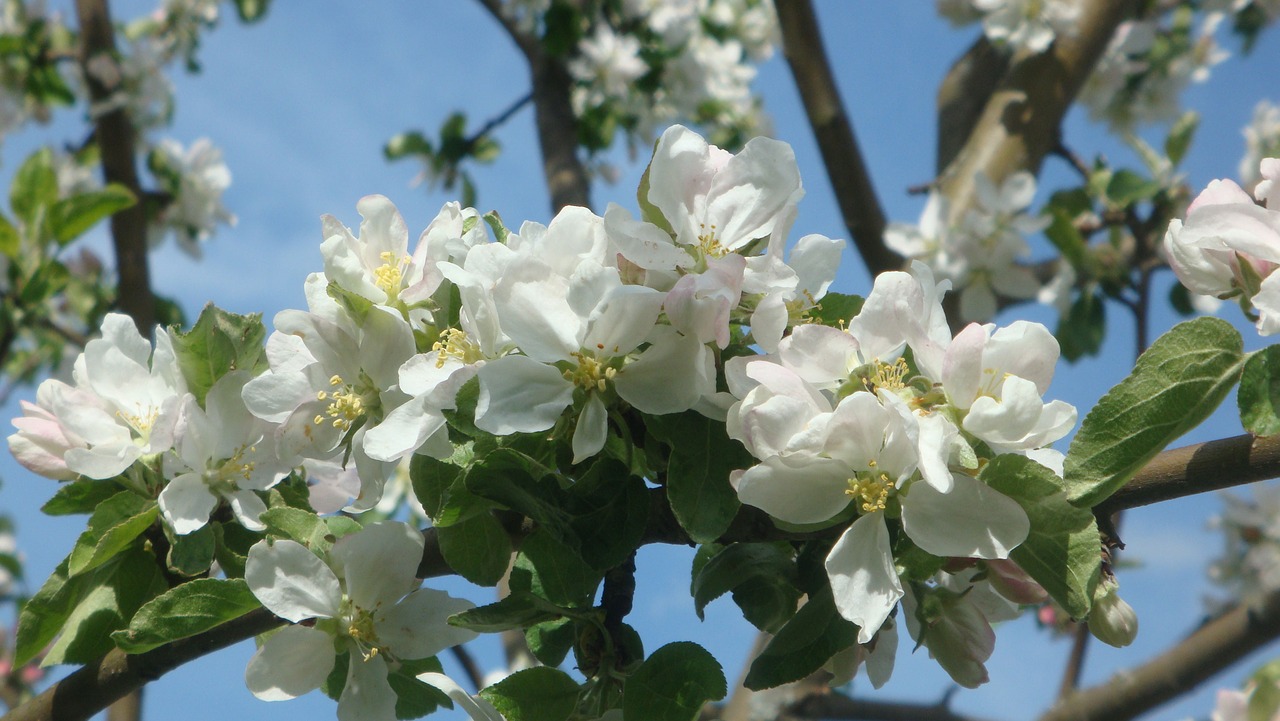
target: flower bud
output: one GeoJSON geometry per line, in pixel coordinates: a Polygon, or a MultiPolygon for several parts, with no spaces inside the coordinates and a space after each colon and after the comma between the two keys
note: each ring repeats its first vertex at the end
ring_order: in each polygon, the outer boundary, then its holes
{"type": "Polygon", "coordinates": [[[1019,604],[1039,604],[1049,599],[1048,593],[1012,560],[1002,559],[985,560],[988,573],[987,579],[1000,595],[1011,602],[1019,604]]]}
{"type": "Polygon", "coordinates": [[[974,688],[990,680],[984,663],[993,653],[995,637],[989,622],[979,609],[962,595],[943,589],[935,589],[922,600],[920,609],[923,625],[920,641],[955,682],[967,688],[974,688]]]}
{"type": "Polygon", "coordinates": [[[1138,630],[1138,619],[1132,607],[1119,596],[1114,586],[1100,597],[1096,599],[1088,617],[1088,626],[1090,631],[1098,640],[1115,647],[1124,647],[1133,642],[1138,630]]]}

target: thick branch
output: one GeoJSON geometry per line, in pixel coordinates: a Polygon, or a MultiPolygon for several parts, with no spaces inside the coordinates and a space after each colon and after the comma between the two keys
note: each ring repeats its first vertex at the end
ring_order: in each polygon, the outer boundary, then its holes
{"type": "MultiPolygon", "coordinates": [[[[140,202],[113,215],[110,222],[118,279],[118,308],[132,317],[143,337],[149,337],[155,321],[155,311],[149,276],[144,205],[140,202]]],[[[109,102],[118,88],[104,82],[103,73],[93,71],[94,63],[117,63],[114,32],[107,0],[76,0],[76,8],[81,35],[79,63],[88,87],[92,104],[99,105],[109,102]]],[[[122,184],[140,200],[143,196],[135,165],[135,130],[125,108],[118,107],[95,117],[95,133],[102,160],[104,182],[122,184]]]]}
{"type": "Polygon", "coordinates": [[[855,246],[872,276],[901,268],[905,260],[884,244],[883,237],[886,221],[860,150],[850,121],[844,109],[821,39],[819,25],[809,0],[790,0],[776,4],[782,32],[785,55],[800,94],[843,218],[855,246]]]}
{"type": "Polygon", "coordinates": [[[1041,161],[1057,144],[1061,121],[1119,25],[1132,12],[1133,0],[1086,0],[1080,4],[1080,15],[1073,34],[1059,35],[1049,50],[1038,55],[1017,57],[1003,81],[992,94],[963,148],[941,178],[943,192],[950,200],[953,217],[958,217],[971,205],[974,195],[974,178],[981,173],[997,183],[1018,170],[1038,171],[1041,161]]]}
{"type": "Polygon", "coordinates": [[[556,212],[568,205],[590,207],[590,178],[578,155],[578,122],[571,103],[572,79],[562,58],[548,55],[536,36],[520,28],[504,14],[499,0],[479,0],[506,31],[529,63],[538,137],[543,159],[544,176],[551,196],[552,210],[556,212]]]}
{"type": "Polygon", "coordinates": [[[1118,675],[1105,684],[1080,690],[1064,699],[1041,717],[1039,721],[1122,721],[1133,718],[1190,691],[1199,684],[1280,635],[1280,591],[1274,591],[1253,607],[1238,607],[1205,624],[1183,641],[1152,661],[1118,675]]]}

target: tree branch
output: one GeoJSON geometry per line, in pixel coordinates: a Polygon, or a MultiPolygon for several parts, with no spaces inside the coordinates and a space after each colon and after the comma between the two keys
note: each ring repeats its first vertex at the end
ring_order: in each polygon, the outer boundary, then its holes
{"type": "MultiPolygon", "coordinates": [[[[96,116],[95,134],[102,161],[104,182],[122,184],[140,201],[136,204],[111,216],[110,225],[118,278],[118,308],[132,317],[143,337],[150,337],[155,320],[155,307],[149,277],[145,216],[141,200],[143,195],[137,173],[135,157],[135,130],[124,106],[96,116]]],[[[118,88],[106,84],[100,73],[93,70],[94,61],[117,63],[114,31],[107,0],[75,0],[80,32],[80,67],[88,87],[92,105],[109,102],[118,88]]]]}
{"type": "Polygon", "coordinates": [[[546,53],[538,37],[519,28],[502,11],[500,0],[480,0],[481,4],[497,20],[524,55],[530,67],[532,88],[531,94],[535,109],[537,131],[543,159],[544,174],[550,194],[553,213],[569,205],[590,207],[590,178],[578,155],[578,122],[571,103],[573,81],[562,59],[546,53]]]}
{"type": "Polygon", "coordinates": [[[817,719],[843,719],[865,721],[982,721],[977,718],[956,713],[949,708],[946,699],[936,704],[919,704],[899,702],[879,702],[857,699],[835,692],[811,694],[792,706],[788,711],[798,717],[817,719]]]}
{"type": "Polygon", "coordinates": [[[1240,606],[1206,623],[1179,644],[1147,663],[1119,674],[1105,684],[1080,690],[1068,696],[1040,717],[1040,721],[1122,721],[1133,718],[1190,691],[1199,684],[1280,635],[1280,591],[1273,591],[1256,606],[1240,606]]]}
{"type": "Polygon", "coordinates": [[[1015,57],[1004,79],[992,94],[967,141],[941,177],[942,189],[950,201],[953,218],[962,215],[974,201],[974,177],[983,173],[996,184],[1018,170],[1038,171],[1041,161],[1057,144],[1061,121],[1121,22],[1130,15],[1135,4],[1134,0],[1084,0],[1073,35],[1059,35],[1049,50],[1037,55],[1015,57]]]}
{"type": "Polygon", "coordinates": [[[776,4],[783,39],[784,52],[801,97],[842,215],[854,245],[872,276],[903,267],[904,259],[885,245],[882,237],[887,222],[873,186],[850,121],[845,111],[822,43],[819,25],[809,0],[790,0],[776,4]]]}

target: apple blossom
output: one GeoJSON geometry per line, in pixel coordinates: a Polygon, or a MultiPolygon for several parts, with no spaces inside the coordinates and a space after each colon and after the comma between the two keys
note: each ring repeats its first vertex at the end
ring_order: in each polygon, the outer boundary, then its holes
{"type": "Polygon", "coordinates": [[[271,701],[292,699],[320,687],[329,675],[339,653],[350,654],[347,679],[337,706],[340,721],[393,721],[396,696],[386,676],[401,660],[428,658],[449,647],[471,640],[476,634],[446,624],[447,617],[473,606],[434,589],[419,588],[415,573],[422,556],[422,533],[404,523],[378,522],[340,539],[324,559],[292,540],[256,543],[249,551],[245,574],[249,588],[268,610],[294,623],[269,637],[251,658],[244,677],[251,692],[260,699],[271,701]]]}
{"type": "Polygon", "coordinates": [[[156,146],[149,161],[162,189],[173,198],[163,207],[148,229],[151,245],[157,244],[168,230],[172,230],[181,248],[193,257],[200,257],[200,244],[212,235],[219,224],[235,225],[237,218],[224,207],[221,198],[231,184],[231,174],[222,158],[222,152],[206,138],[200,138],[186,148],[174,140],[166,139],[156,146]]]}

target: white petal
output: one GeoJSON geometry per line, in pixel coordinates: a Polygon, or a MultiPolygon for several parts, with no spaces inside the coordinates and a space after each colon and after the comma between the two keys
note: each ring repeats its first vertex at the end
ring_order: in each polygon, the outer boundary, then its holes
{"type": "Polygon", "coordinates": [[[292,699],[319,688],[332,670],[335,659],[332,636],[314,628],[294,625],[286,627],[269,637],[250,660],[245,673],[246,685],[257,698],[267,701],[275,701],[292,699]]]}
{"type": "Polygon", "coordinates": [[[338,615],[342,597],[339,581],[332,571],[323,561],[302,545],[290,540],[280,540],[271,545],[262,540],[250,548],[246,563],[245,579],[251,591],[266,608],[278,616],[296,622],[311,618],[332,618],[338,615]]]}
{"type": "Polygon", "coordinates": [[[894,568],[889,536],[883,516],[878,512],[862,516],[845,531],[827,556],[825,564],[837,608],[843,617],[859,626],[858,643],[868,643],[886,620],[903,593],[902,587],[894,568]]]}
{"type": "Polygon", "coordinates": [[[781,457],[773,457],[745,471],[738,479],[736,487],[741,502],[760,508],[778,519],[792,523],[813,523],[827,520],[845,508],[849,503],[847,479],[849,475],[849,467],[839,461],[824,458],[796,459],[791,463],[781,457]]]}
{"type": "Polygon", "coordinates": [[[388,672],[386,662],[379,654],[365,660],[353,649],[349,663],[347,681],[339,700],[337,714],[339,721],[396,721],[395,704],[397,697],[387,678],[388,672]]]}
{"type": "Polygon", "coordinates": [[[902,521],[904,529],[915,544],[927,552],[939,557],[1007,558],[1010,551],[1025,540],[1029,530],[1029,522],[1025,512],[1017,502],[974,478],[956,472],[953,489],[948,493],[940,492],[928,484],[914,483],[902,503],[902,521]]]}
{"type": "Polygon", "coordinates": [[[480,697],[474,697],[469,694],[451,679],[443,674],[429,672],[417,675],[417,679],[444,692],[454,702],[455,706],[464,710],[473,721],[505,721],[499,712],[486,700],[480,697]]]}
{"type": "Polygon", "coordinates": [[[689,409],[703,396],[714,392],[714,368],[710,350],[694,338],[673,333],[661,335],[633,362],[625,366],[616,377],[614,383],[619,396],[642,412],[657,415],[680,412],[689,409]]]}
{"type": "Polygon", "coordinates": [[[224,495],[228,501],[235,516],[242,526],[251,531],[263,531],[267,528],[260,520],[260,515],[267,510],[263,500],[250,490],[241,490],[224,495]]]}
{"type": "Polygon", "coordinates": [[[418,659],[430,657],[448,648],[471,641],[477,636],[475,632],[447,624],[447,618],[452,615],[473,608],[474,604],[466,600],[455,598],[440,590],[422,588],[413,592],[376,620],[378,637],[396,657],[407,659],[418,659]]]}
{"type": "Polygon", "coordinates": [[[574,386],[554,367],[525,356],[506,356],[486,363],[479,371],[480,389],[475,422],[478,427],[496,435],[507,435],[518,432],[534,432],[549,429],[572,401],[574,386]]]}
{"type": "Polygon", "coordinates": [[[579,416],[572,440],[573,463],[577,464],[598,453],[604,446],[607,436],[607,410],[597,393],[590,393],[579,416]]]}
{"type": "Polygon", "coordinates": [[[199,474],[190,473],[177,476],[166,485],[159,495],[158,503],[164,518],[177,534],[185,535],[200,529],[207,524],[210,515],[218,503],[218,499],[209,489],[199,474]]]}
{"type": "Polygon", "coordinates": [[[384,521],[365,526],[361,531],[344,537],[334,546],[331,555],[345,580],[348,596],[357,607],[372,610],[380,604],[392,605],[419,584],[415,576],[422,557],[424,542],[420,531],[405,523],[384,521]]]}

